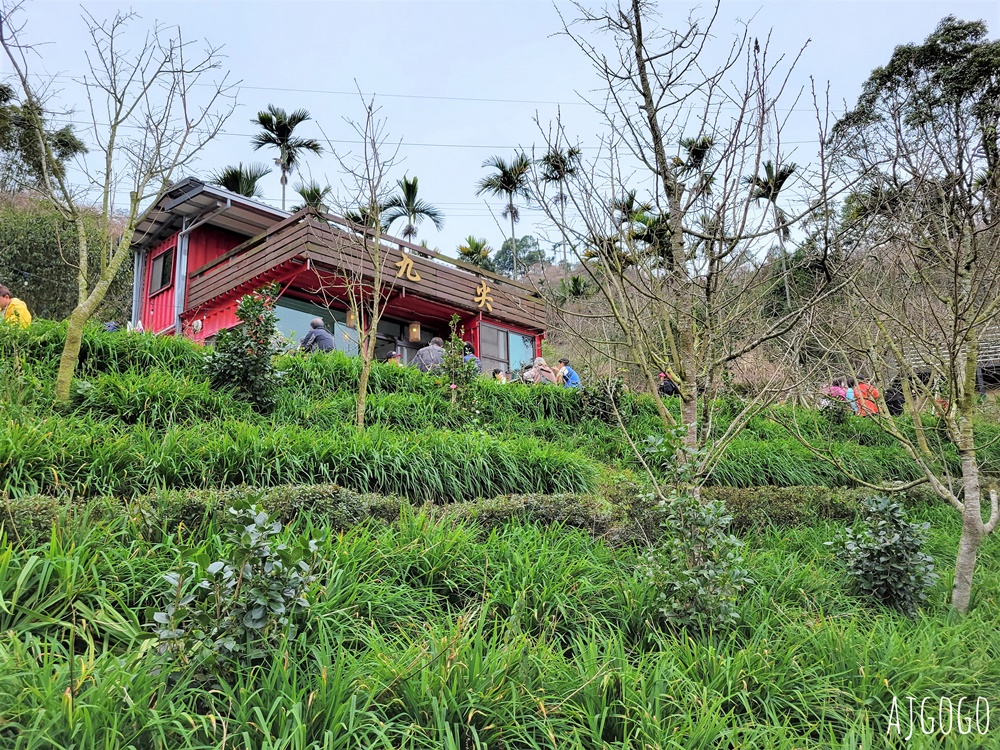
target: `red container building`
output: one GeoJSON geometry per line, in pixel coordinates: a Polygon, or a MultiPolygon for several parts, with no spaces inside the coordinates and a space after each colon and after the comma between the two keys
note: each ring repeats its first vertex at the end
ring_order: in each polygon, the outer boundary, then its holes
{"type": "Polygon", "coordinates": [[[513,371],[539,354],[545,327],[545,304],[531,287],[390,236],[366,237],[360,226],[309,208],[290,214],[189,177],[175,185],[142,219],[134,236],[135,268],[132,323],[158,334],[181,334],[197,341],[209,341],[221,330],[237,324],[236,307],[241,296],[275,281],[282,287],[277,307],[280,332],[294,340],[306,334],[310,318],[324,317],[341,350],[357,353],[356,325],[347,303],[347,284],[374,294],[375,260],[379,266],[385,311],[379,324],[376,357],[385,358],[393,349],[402,352],[404,363],[434,335],[447,336],[452,315],[458,315],[465,339],[473,344],[486,372],[495,367],[513,371]]]}

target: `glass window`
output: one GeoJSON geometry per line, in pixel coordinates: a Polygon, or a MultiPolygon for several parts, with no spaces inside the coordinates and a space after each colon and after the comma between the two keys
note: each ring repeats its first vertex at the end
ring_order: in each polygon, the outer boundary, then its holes
{"type": "Polygon", "coordinates": [[[171,248],[152,259],[152,264],[149,295],[153,295],[171,285],[172,279],[174,249],[171,248]]]}
{"type": "Polygon", "coordinates": [[[278,318],[277,329],[280,334],[297,342],[310,330],[310,321],[318,316],[323,319],[331,333],[334,331],[335,318],[329,309],[313,303],[286,298],[281,298],[275,306],[275,312],[278,318]]]}
{"type": "Polygon", "coordinates": [[[505,330],[494,326],[483,324],[480,327],[480,358],[483,364],[483,372],[490,372],[494,369],[499,368],[509,372],[519,371],[524,365],[531,365],[535,355],[535,342],[534,337],[505,330]]]}
{"type": "Polygon", "coordinates": [[[524,365],[529,365],[533,362],[535,355],[535,342],[534,337],[509,332],[509,372],[519,371],[524,365]]]}

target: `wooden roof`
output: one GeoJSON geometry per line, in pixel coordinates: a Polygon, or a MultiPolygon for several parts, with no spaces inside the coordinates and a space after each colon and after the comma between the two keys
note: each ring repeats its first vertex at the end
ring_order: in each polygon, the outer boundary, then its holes
{"type": "MultiPolygon", "coordinates": [[[[375,241],[371,231],[338,217],[305,208],[191,273],[186,308],[191,311],[223,296],[241,295],[257,284],[265,282],[277,268],[286,273],[310,268],[368,282],[374,278],[373,253],[365,250],[375,241]]],[[[379,249],[383,278],[383,292],[418,297],[471,313],[481,313],[487,317],[541,332],[545,326],[545,304],[532,287],[483,270],[398,239],[384,235],[379,238],[379,249]]]]}

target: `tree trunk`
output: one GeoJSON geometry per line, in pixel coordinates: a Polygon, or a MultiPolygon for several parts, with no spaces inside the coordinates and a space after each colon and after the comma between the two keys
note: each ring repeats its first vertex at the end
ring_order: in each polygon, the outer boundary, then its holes
{"type": "MultiPolygon", "coordinates": [[[[356,427],[358,431],[363,431],[365,427],[365,417],[367,390],[374,352],[375,336],[374,331],[369,335],[362,336],[363,346],[361,351],[362,361],[362,368],[360,376],[356,410],[356,427]]],[[[360,319],[357,325],[361,325],[360,319]]]]}
{"type": "Polygon", "coordinates": [[[508,208],[511,220],[511,248],[513,271],[514,278],[518,278],[518,260],[515,233],[515,222],[513,212],[513,204],[511,202],[508,208]]]}
{"type": "Polygon", "coordinates": [[[69,317],[65,343],[60,359],[56,381],[54,397],[57,404],[68,404],[70,400],[70,388],[80,352],[84,327],[90,316],[88,307],[85,303],[76,307],[69,317]]]}
{"type": "Polygon", "coordinates": [[[967,612],[970,602],[972,585],[978,550],[985,532],[981,514],[981,492],[979,474],[975,451],[962,451],[961,457],[964,495],[963,526],[956,563],[952,600],[952,604],[961,614],[967,612]]]}

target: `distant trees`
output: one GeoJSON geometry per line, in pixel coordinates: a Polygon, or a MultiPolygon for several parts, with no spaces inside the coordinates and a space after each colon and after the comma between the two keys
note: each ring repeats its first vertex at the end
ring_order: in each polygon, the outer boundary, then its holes
{"type": "Polygon", "coordinates": [[[440,210],[426,201],[418,198],[418,177],[408,178],[404,176],[397,184],[399,191],[391,196],[383,208],[382,220],[388,228],[396,221],[404,218],[406,222],[401,234],[403,238],[408,241],[413,242],[418,232],[418,225],[426,218],[431,220],[435,227],[440,230],[444,224],[444,217],[440,210]]]}
{"type": "Polygon", "coordinates": [[[286,188],[290,174],[298,167],[299,163],[307,152],[318,154],[322,152],[322,145],[315,139],[296,136],[294,132],[299,125],[312,118],[306,109],[299,109],[289,113],[283,109],[271,104],[263,111],[259,112],[252,122],[260,126],[261,131],[254,136],[251,142],[255,150],[267,147],[278,149],[278,156],[275,160],[275,165],[280,169],[282,194],[281,207],[284,211],[286,204],[286,188]]]}
{"type": "Polygon", "coordinates": [[[541,248],[537,239],[531,235],[526,235],[516,240],[507,239],[495,254],[493,260],[496,272],[514,278],[528,271],[534,266],[544,264],[548,258],[541,248]]]}
{"type": "Polygon", "coordinates": [[[87,152],[86,146],[75,134],[71,125],[55,128],[48,124],[49,117],[42,103],[32,98],[20,102],[15,88],[5,83],[0,83],[0,192],[10,193],[38,188],[48,169],[56,175],[65,175],[65,165],[74,158],[87,152]],[[51,165],[44,164],[43,147],[47,147],[53,157],[51,165]],[[35,128],[35,122],[42,122],[44,129],[44,136],[41,140],[35,128]]]}
{"type": "Polygon", "coordinates": [[[271,173],[271,169],[259,163],[250,163],[245,168],[241,161],[237,166],[229,166],[210,175],[209,183],[246,197],[251,198],[263,197],[263,191],[259,183],[262,178],[271,173]]]}

